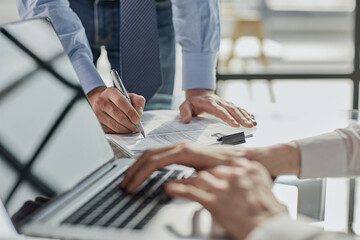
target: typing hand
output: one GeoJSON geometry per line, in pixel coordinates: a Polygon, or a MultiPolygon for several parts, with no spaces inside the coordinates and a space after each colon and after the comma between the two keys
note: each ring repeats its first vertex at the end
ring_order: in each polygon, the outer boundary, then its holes
{"type": "Polygon", "coordinates": [[[236,239],[245,239],[251,231],[261,224],[262,222],[275,215],[287,212],[287,208],[277,201],[271,190],[272,182],[270,176],[263,166],[258,163],[248,161],[244,159],[235,166],[220,166],[210,170],[199,172],[197,176],[192,178],[177,180],[168,183],[165,187],[167,194],[173,197],[183,198],[198,202],[210,212],[215,221],[221,225],[231,235],[236,239]]]}
{"type": "Polygon", "coordinates": [[[299,146],[293,142],[285,144],[279,144],[271,146],[258,148],[253,148],[235,147],[223,145],[215,145],[207,146],[192,142],[183,142],[171,146],[155,149],[145,151],[132,166],[128,169],[125,177],[120,186],[130,192],[134,192],[153,172],[157,170],[173,164],[179,164],[194,168],[198,171],[210,169],[219,166],[236,166],[244,158],[257,162],[264,166],[272,176],[287,175],[300,175],[300,164],[301,160],[299,146]]]}
{"type": "Polygon", "coordinates": [[[207,146],[191,142],[183,142],[178,144],[171,146],[156,149],[148,150],[142,154],[134,164],[128,169],[125,177],[120,186],[130,192],[135,192],[138,187],[155,171],[171,164],[180,164],[195,168],[197,171],[207,169],[220,165],[229,165],[231,166],[236,165],[237,161],[246,154],[246,151],[241,148],[235,148],[228,146],[207,146]]]}
{"type": "Polygon", "coordinates": [[[136,126],[140,121],[140,116],[142,115],[145,103],[145,98],[141,96],[132,93],[128,93],[133,105],[132,107],[127,99],[120,93],[118,89],[112,87],[108,88],[104,87],[100,87],[95,89],[88,93],[88,98],[91,105],[105,132],[108,133],[127,133],[138,132],[136,126]]]}
{"type": "Polygon", "coordinates": [[[257,125],[254,116],[246,111],[246,110],[236,106],[232,103],[221,98],[214,94],[214,90],[198,89],[193,89],[189,90],[186,90],[186,99],[180,107],[180,114],[181,118],[184,123],[188,123],[192,120],[192,116],[196,116],[202,113],[208,113],[213,115],[221,119],[227,123],[231,126],[236,127],[244,126],[250,128],[257,125]]]}

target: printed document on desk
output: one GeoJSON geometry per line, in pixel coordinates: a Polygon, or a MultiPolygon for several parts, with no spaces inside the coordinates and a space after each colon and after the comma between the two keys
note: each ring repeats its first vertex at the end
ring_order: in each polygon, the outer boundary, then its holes
{"type": "Polygon", "coordinates": [[[119,146],[132,155],[136,153],[142,152],[148,149],[162,147],[174,144],[186,140],[209,145],[218,143],[216,133],[226,135],[244,131],[246,135],[255,130],[241,127],[239,128],[234,128],[219,120],[214,118],[200,117],[194,117],[190,123],[186,124],[182,123],[181,119],[179,115],[179,111],[173,110],[155,110],[153,111],[145,111],[142,117],[142,123],[146,134],[146,138],[143,138],[140,133],[136,134],[107,134],[107,138],[119,146]]]}

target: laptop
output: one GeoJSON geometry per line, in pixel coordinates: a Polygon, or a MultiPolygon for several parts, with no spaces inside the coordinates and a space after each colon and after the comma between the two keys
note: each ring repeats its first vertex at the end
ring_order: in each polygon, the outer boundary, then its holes
{"type": "Polygon", "coordinates": [[[0,202],[0,239],[4,239],[6,238],[11,239],[15,239],[19,236],[16,231],[3,205],[1,201],[0,202]]]}
{"type": "Polygon", "coordinates": [[[23,235],[18,234],[18,233],[13,225],[9,216],[3,204],[0,199],[0,239],[3,240],[47,240],[44,238],[40,238],[26,237],[23,235]]]}
{"type": "MultiPolygon", "coordinates": [[[[192,225],[193,214],[200,206],[195,203],[169,199],[164,192],[164,185],[167,181],[189,176],[194,173],[193,169],[177,166],[172,166],[153,173],[133,196],[118,188],[127,168],[133,163],[135,159],[116,159],[102,129],[83,92],[71,63],[49,19],[41,18],[3,25],[0,29],[0,70],[1,74],[0,89],[0,160],[11,166],[18,175],[16,179],[5,184],[11,189],[2,197],[7,205],[20,200],[23,202],[36,195],[43,195],[52,197],[51,201],[23,222],[20,227],[21,233],[33,236],[67,239],[173,239],[195,237],[192,225]]],[[[208,216],[205,221],[204,229],[209,229],[208,216]]]]}

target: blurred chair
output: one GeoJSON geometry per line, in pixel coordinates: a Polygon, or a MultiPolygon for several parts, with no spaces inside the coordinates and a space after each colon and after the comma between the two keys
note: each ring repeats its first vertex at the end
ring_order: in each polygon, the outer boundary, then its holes
{"type": "MultiPolygon", "coordinates": [[[[222,15],[234,19],[234,27],[232,33],[230,37],[233,43],[232,47],[230,51],[230,55],[228,57],[225,61],[226,68],[229,68],[229,63],[232,59],[236,57],[236,44],[238,39],[245,36],[254,36],[259,40],[260,44],[260,49],[258,57],[259,61],[266,67],[268,63],[268,60],[264,52],[263,46],[263,42],[265,38],[265,34],[263,24],[259,14],[253,14],[247,16],[243,16],[239,15],[235,12],[233,8],[222,8],[222,15]]],[[[246,72],[246,67],[245,70],[246,72]]]]}

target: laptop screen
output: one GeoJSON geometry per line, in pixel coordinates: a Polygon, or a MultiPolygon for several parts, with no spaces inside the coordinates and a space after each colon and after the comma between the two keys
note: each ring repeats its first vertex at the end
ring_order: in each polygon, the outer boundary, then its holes
{"type": "Polygon", "coordinates": [[[0,160],[0,195],[11,213],[17,210],[23,202],[39,195],[55,196],[71,187],[104,163],[113,157],[113,152],[106,139],[103,131],[86,98],[82,91],[70,61],[51,23],[46,19],[36,19],[4,25],[0,31],[0,160]]]}

